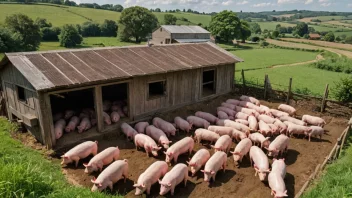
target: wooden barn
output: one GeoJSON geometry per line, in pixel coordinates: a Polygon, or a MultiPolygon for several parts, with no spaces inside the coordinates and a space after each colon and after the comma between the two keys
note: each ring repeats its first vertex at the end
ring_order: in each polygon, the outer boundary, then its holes
{"type": "Polygon", "coordinates": [[[5,58],[0,64],[1,68],[0,73],[2,89],[6,104],[9,120],[18,120],[41,142],[51,148],[64,145],[66,142],[88,137],[93,134],[101,134],[107,132],[116,131],[119,127],[121,122],[131,122],[145,118],[159,112],[163,112],[186,105],[209,99],[229,92],[233,89],[234,69],[235,63],[242,61],[241,59],[209,42],[207,43],[162,45],[149,47],[145,46],[114,47],[38,52],[7,53],[5,58]],[[94,109],[97,125],[83,133],[72,132],[66,133],[59,139],[55,138],[53,114],[71,109],[77,112],[84,108],[90,108],[94,109]],[[121,100],[126,101],[126,116],[117,123],[110,125],[104,125],[103,114],[103,104],[105,100],[121,100]]]}
{"type": "Polygon", "coordinates": [[[199,26],[175,25],[162,25],[152,33],[152,41],[150,41],[154,44],[162,44],[183,43],[200,43],[207,42],[211,41],[211,37],[210,32],[199,26]]]}

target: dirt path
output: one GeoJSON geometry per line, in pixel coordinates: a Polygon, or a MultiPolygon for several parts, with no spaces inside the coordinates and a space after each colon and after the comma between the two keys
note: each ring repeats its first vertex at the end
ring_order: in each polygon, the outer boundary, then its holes
{"type": "Polygon", "coordinates": [[[303,65],[307,64],[314,63],[320,60],[324,60],[324,57],[320,54],[317,55],[315,60],[308,61],[296,63],[291,64],[277,65],[269,67],[270,68],[278,68],[282,67],[295,66],[303,65]]]}

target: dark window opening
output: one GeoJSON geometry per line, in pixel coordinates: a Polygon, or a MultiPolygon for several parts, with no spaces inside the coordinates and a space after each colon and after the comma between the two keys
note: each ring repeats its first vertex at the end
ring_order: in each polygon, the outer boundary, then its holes
{"type": "Polygon", "coordinates": [[[17,88],[18,100],[19,100],[26,103],[25,90],[23,87],[17,86],[17,88]]]}
{"type": "Polygon", "coordinates": [[[207,70],[209,71],[204,71],[203,74],[202,88],[203,88],[202,92],[202,96],[204,97],[212,95],[216,93],[215,73],[215,70],[207,70]]]}
{"type": "Polygon", "coordinates": [[[148,98],[150,99],[151,98],[161,97],[166,95],[166,81],[158,81],[160,82],[156,82],[150,83],[148,84],[149,88],[148,98]]]}

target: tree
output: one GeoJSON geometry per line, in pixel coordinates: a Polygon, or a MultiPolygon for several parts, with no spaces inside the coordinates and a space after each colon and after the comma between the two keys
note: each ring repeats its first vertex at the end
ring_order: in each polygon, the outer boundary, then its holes
{"type": "Polygon", "coordinates": [[[306,23],[302,22],[300,22],[300,24],[299,22],[295,28],[295,33],[301,37],[305,35],[303,34],[307,34],[309,33],[308,29],[308,25],[306,23]]]}
{"type": "Polygon", "coordinates": [[[311,33],[315,33],[316,32],[314,28],[312,27],[308,27],[308,32],[311,33]]]}
{"type": "Polygon", "coordinates": [[[333,32],[330,32],[324,36],[324,40],[330,42],[334,42],[335,40],[335,36],[333,32]]]}
{"type": "Polygon", "coordinates": [[[280,32],[276,30],[272,32],[272,36],[273,38],[277,38],[279,36],[280,32]]]}
{"type": "Polygon", "coordinates": [[[22,38],[20,34],[19,33],[15,33],[8,29],[9,28],[1,27],[0,25],[0,53],[11,52],[21,51],[23,43],[22,42],[22,38]]]}
{"type": "Polygon", "coordinates": [[[166,25],[176,25],[177,19],[177,17],[171,14],[165,14],[164,17],[164,21],[166,25]]]}
{"type": "Polygon", "coordinates": [[[117,33],[118,27],[116,22],[112,20],[108,20],[106,19],[103,24],[102,23],[100,28],[101,30],[101,36],[114,37],[118,36],[117,35],[117,33]]]}
{"type": "Polygon", "coordinates": [[[219,37],[220,39],[224,41],[229,42],[238,37],[239,33],[239,28],[241,24],[239,19],[235,13],[231,11],[230,11],[225,10],[221,12],[212,17],[209,27],[210,32],[214,35],[219,37]]]}
{"type": "Polygon", "coordinates": [[[338,35],[335,39],[336,42],[340,42],[341,40],[341,39],[338,35]]]}
{"type": "Polygon", "coordinates": [[[61,31],[61,29],[57,27],[52,28],[48,27],[45,27],[41,29],[42,39],[44,41],[59,41],[59,37],[58,37],[61,31]]]}
{"type": "Polygon", "coordinates": [[[184,10],[183,8],[183,12],[186,12],[185,8],[184,10]]]}
{"type": "Polygon", "coordinates": [[[261,28],[259,24],[257,23],[252,23],[251,25],[250,23],[250,28],[252,33],[256,34],[260,34],[261,32],[261,28]]]}
{"type": "Polygon", "coordinates": [[[335,86],[332,92],[333,92],[333,94],[338,101],[347,102],[352,102],[352,78],[348,77],[343,77],[337,82],[335,82],[335,86]]]}
{"type": "Polygon", "coordinates": [[[96,36],[100,36],[101,32],[101,30],[99,24],[93,22],[87,21],[88,22],[84,22],[81,27],[82,35],[83,37],[87,37],[92,36],[92,37],[96,36]]]}
{"type": "Polygon", "coordinates": [[[174,10],[177,12],[181,12],[181,10],[179,9],[174,10]]]}
{"type": "Polygon", "coordinates": [[[153,11],[157,12],[161,12],[161,9],[159,8],[157,8],[153,11]]]}
{"type": "Polygon", "coordinates": [[[38,18],[40,17],[36,18],[35,22],[34,23],[40,27],[38,28],[51,27],[52,27],[52,24],[51,23],[46,20],[48,19],[42,18],[38,18]]]}
{"type": "Polygon", "coordinates": [[[63,26],[62,29],[60,36],[60,46],[67,47],[67,48],[74,47],[77,45],[81,44],[82,40],[83,40],[82,36],[78,33],[78,31],[75,26],[70,24],[67,24],[63,26]]]}
{"type": "Polygon", "coordinates": [[[117,11],[118,12],[122,12],[124,8],[122,5],[118,4],[116,4],[115,6],[114,4],[113,10],[117,11]]]}
{"type": "Polygon", "coordinates": [[[22,44],[23,49],[21,50],[26,51],[34,51],[38,49],[40,44],[41,38],[40,29],[38,25],[34,24],[33,20],[28,17],[28,16],[21,14],[16,14],[6,17],[5,21],[5,25],[12,31],[15,33],[17,33],[21,36],[23,45],[22,44]]]}
{"type": "Polygon", "coordinates": [[[352,44],[352,36],[349,36],[345,38],[345,43],[350,44],[352,44]]]}
{"type": "Polygon", "coordinates": [[[122,28],[123,38],[128,38],[128,39],[132,37],[135,38],[136,43],[140,43],[142,39],[143,39],[150,33],[158,26],[158,21],[155,15],[145,8],[137,6],[133,7],[130,7],[126,9],[125,8],[121,14],[119,22],[122,28]]]}
{"type": "Polygon", "coordinates": [[[250,27],[248,23],[249,22],[247,22],[243,20],[241,20],[240,23],[239,29],[239,33],[237,38],[242,40],[240,41],[243,43],[245,43],[245,40],[251,36],[251,32],[250,27]]]}

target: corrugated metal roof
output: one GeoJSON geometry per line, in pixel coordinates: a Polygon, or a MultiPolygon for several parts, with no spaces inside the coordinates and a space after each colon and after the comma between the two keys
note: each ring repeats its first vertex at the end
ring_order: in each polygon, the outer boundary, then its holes
{"type": "Polygon", "coordinates": [[[95,48],[38,52],[7,53],[6,55],[10,62],[25,76],[35,89],[40,90],[48,90],[61,87],[66,87],[103,82],[107,80],[123,79],[138,76],[148,75],[171,72],[180,70],[195,69],[194,68],[232,64],[243,60],[226,51],[212,43],[187,44],[157,45],[152,47],[144,46],[115,47],[101,48],[95,48]]]}
{"type": "Polygon", "coordinates": [[[201,43],[210,41],[210,39],[173,39],[175,40],[179,43],[201,43]]]}
{"type": "Polygon", "coordinates": [[[209,32],[203,28],[199,26],[194,26],[180,25],[182,26],[176,25],[162,25],[161,27],[167,31],[171,33],[205,33],[210,34],[210,32],[209,32]]]}

